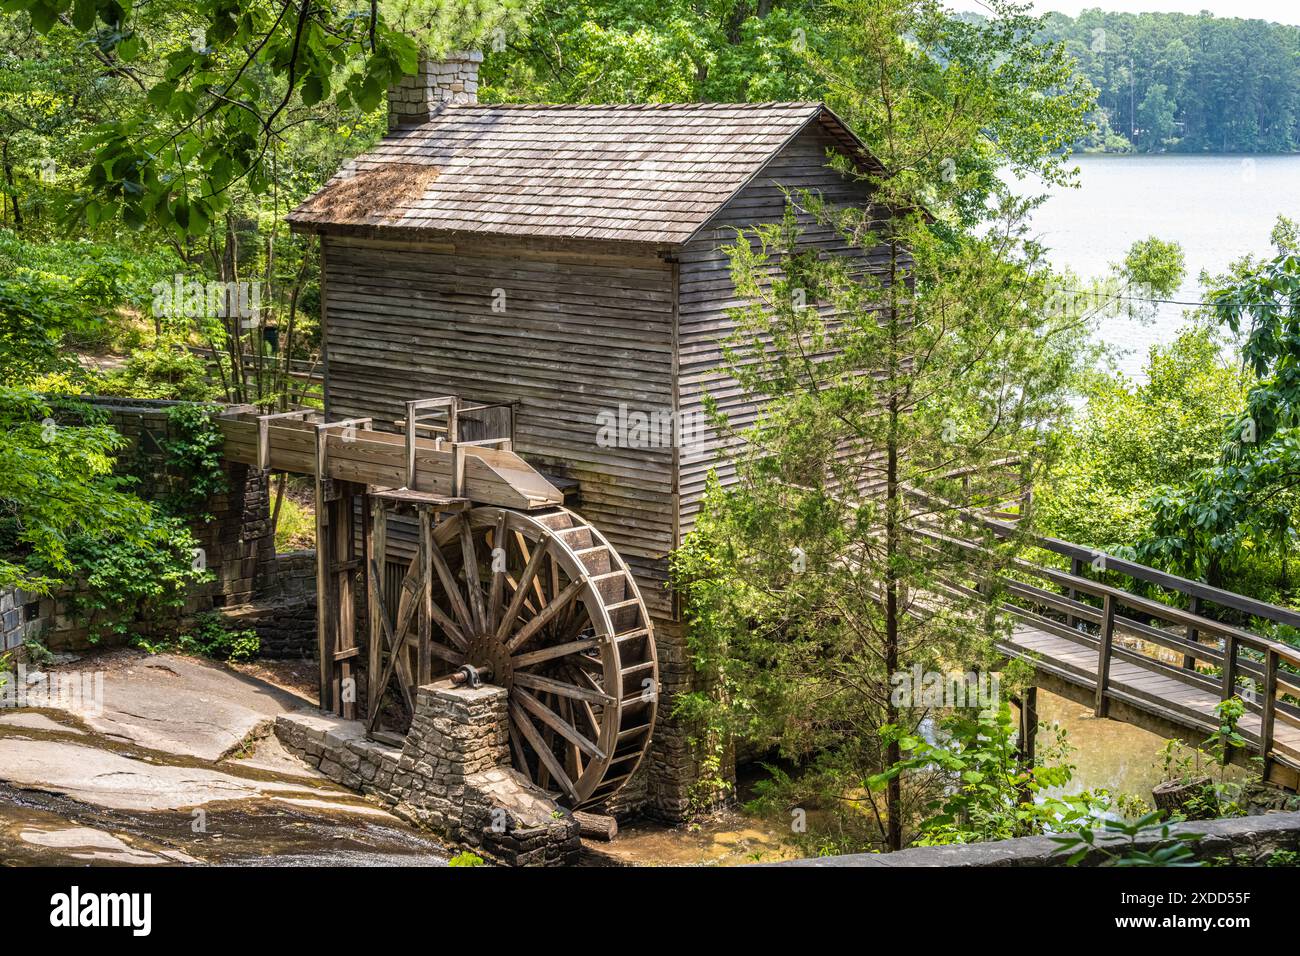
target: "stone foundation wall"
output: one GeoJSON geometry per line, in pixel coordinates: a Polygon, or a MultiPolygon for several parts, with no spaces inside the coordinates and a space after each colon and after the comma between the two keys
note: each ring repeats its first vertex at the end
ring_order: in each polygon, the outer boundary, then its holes
{"type": "Polygon", "coordinates": [[[313,659],[317,656],[316,631],[315,550],[304,550],[277,555],[250,603],[225,608],[222,613],[234,627],[255,629],[260,636],[260,657],[279,659],[313,659]]]}
{"type": "Polygon", "coordinates": [[[0,654],[20,648],[26,640],[40,638],[51,625],[57,610],[55,599],[11,587],[0,589],[0,654]]]}
{"type": "Polygon", "coordinates": [[[363,724],[315,712],[280,715],[275,731],[284,745],[338,783],[376,798],[398,815],[502,864],[517,866],[572,865],[580,850],[577,822],[544,793],[511,767],[506,719],[507,693],[501,687],[459,688],[443,681],[418,688],[414,720],[401,748],[366,739],[363,724]]]}

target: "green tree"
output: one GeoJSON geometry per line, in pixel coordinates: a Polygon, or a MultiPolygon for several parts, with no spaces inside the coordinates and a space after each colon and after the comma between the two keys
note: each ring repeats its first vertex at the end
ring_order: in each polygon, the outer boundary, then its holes
{"type": "Polygon", "coordinates": [[[1219,461],[1192,476],[1186,483],[1161,489],[1152,499],[1155,518],[1152,536],[1141,545],[1142,554],[1187,573],[1221,583],[1224,574],[1239,568],[1251,552],[1270,551],[1284,555],[1294,546],[1293,517],[1300,480],[1300,317],[1300,255],[1285,252],[1208,293],[1216,318],[1232,333],[1242,335],[1242,360],[1254,379],[1243,404],[1231,418],[1222,436],[1219,461]]]}
{"type": "Polygon", "coordinates": [[[674,565],[686,598],[697,662],[710,679],[710,690],[683,701],[682,710],[811,762],[814,775],[834,801],[869,802],[885,847],[900,848],[917,805],[898,774],[884,782],[884,807],[855,792],[869,775],[897,764],[924,711],[894,699],[889,679],[906,666],[979,668],[1001,623],[992,591],[950,587],[956,580],[988,579],[1015,546],[983,561],[945,549],[942,536],[973,533],[961,521],[962,509],[1004,501],[1019,482],[995,463],[1019,455],[1031,471],[1044,465],[1045,427],[1064,412],[1069,385],[1079,368],[1082,323],[1047,307],[1054,281],[1018,228],[1024,206],[1000,200],[987,174],[1007,161],[1060,174],[1052,149],[1076,136],[1092,103],[1085,92],[1068,86],[1068,65],[1060,52],[1022,41],[1032,23],[1013,8],[984,26],[951,20],[936,3],[906,0],[839,0],[832,15],[859,28],[839,38],[835,62],[825,64],[833,99],[857,120],[881,167],[865,175],[881,207],[901,211],[885,230],[876,211],[840,209],[808,194],[794,196],[784,222],[756,227],[728,247],[739,298],[725,372],[763,411],[757,425],[736,429],[721,415],[714,416],[736,463],[738,485],[711,487],[701,516],[674,565]],[[807,227],[840,235],[852,254],[831,257],[801,240],[807,227]],[[999,149],[988,142],[989,121],[998,110],[999,149]],[[982,209],[988,229],[966,228],[982,209]]]}
{"type": "Polygon", "coordinates": [[[1062,451],[1051,472],[1036,489],[1036,512],[1041,531],[1113,554],[1129,552],[1136,543],[1150,537],[1154,515],[1149,502],[1160,487],[1180,484],[1218,460],[1225,420],[1242,406],[1247,378],[1227,361],[1224,340],[1207,326],[1185,328],[1171,344],[1153,346],[1144,369],[1144,381],[1135,383],[1118,376],[1095,376],[1086,392],[1087,402],[1064,433],[1062,451]]]}

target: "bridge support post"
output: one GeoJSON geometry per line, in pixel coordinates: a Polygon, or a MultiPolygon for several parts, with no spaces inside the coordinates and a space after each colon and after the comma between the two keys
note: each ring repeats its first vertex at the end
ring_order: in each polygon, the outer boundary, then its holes
{"type": "Polygon", "coordinates": [[[372,421],[367,418],[316,424],[314,458],[317,555],[317,636],[320,676],[319,706],[349,720],[354,718],[357,695],[355,660],[358,656],[354,598],[355,575],[360,566],[357,556],[354,529],[355,498],[366,489],[352,482],[329,478],[329,447],[332,436],[345,443],[355,440],[357,428],[369,429],[372,421]]]}
{"type": "Polygon", "coordinates": [[[1263,708],[1261,716],[1261,735],[1262,779],[1264,783],[1269,783],[1273,760],[1272,756],[1275,736],[1277,680],[1280,657],[1277,651],[1271,649],[1266,653],[1265,668],[1265,677],[1263,691],[1263,708]]]}
{"type": "Polygon", "coordinates": [[[1115,601],[1113,595],[1109,594],[1104,595],[1098,653],[1098,668],[1096,680],[1096,692],[1095,713],[1096,717],[1106,717],[1108,713],[1108,692],[1110,660],[1112,655],[1115,611],[1115,601]]]}
{"type": "Polygon", "coordinates": [[[1025,690],[1022,697],[1018,700],[1019,720],[1019,737],[1017,751],[1019,763],[1026,769],[1031,769],[1034,765],[1036,757],[1036,737],[1038,722],[1038,704],[1037,700],[1038,688],[1034,685],[1030,685],[1025,690]]]}

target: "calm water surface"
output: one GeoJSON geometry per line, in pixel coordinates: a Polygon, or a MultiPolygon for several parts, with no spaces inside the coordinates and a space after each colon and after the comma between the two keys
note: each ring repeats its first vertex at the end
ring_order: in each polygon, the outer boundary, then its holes
{"type": "MultiPolygon", "coordinates": [[[[1300,156],[1137,156],[1081,156],[1074,159],[1080,169],[1080,189],[1052,189],[1050,199],[1033,214],[1033,233],[1049,248],[1052,263],[1086,277],[1106,275],[1110,264],[1121,261],[1132,242],[1154,235],[1181,243],[1186,257],[1187,275],[1181,289],[1168,298],[1198,302],[1205,292],[1199,281],[1200,271],[1221,272],[1234,260],[1246,254],[1272,255],[1269,234],[1279,213],[1300,219],[1300,156]]],[[[1125,347],[1119,370],[1137,378],[1152,344],[1171,341],[1184,321],[1182,305],[1162,305],[1153,324],[1144,326],[1126,317],[1107,319],[1100,330],[1105,341],[1125,347]]],[[[1016,186],[1024,194],[1043,193],[1041,183],[1029,179],[1016,186]]]]}

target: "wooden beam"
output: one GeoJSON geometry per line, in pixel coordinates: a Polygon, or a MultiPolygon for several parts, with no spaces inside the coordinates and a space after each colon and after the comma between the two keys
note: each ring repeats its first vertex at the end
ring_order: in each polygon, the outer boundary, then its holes
{"type": "Polygon", "coordinates": [[[431,552],[436,548],[432,535],[432,517],[428,507],[420,507],[419,512],[420,560],[422,571],[420,578],[417,659],[418,686],[422,686],[432,680],[431,628],[433,615],[432,610],[432,576],[428,572],[431,552]]]}
{"type": "Polygon", "coordinates": [[[367,589],[368,630],[368,661],[367,665],[368,699],[368,723],[372,723],[378,709],[381,690],[376,684],[382,669],[382,636],[380,618],[382,607],[380,599],[387,556],[387,512],[382,501],[367,495],[368,517],[365,532],[365,553],[367,589]]]}

